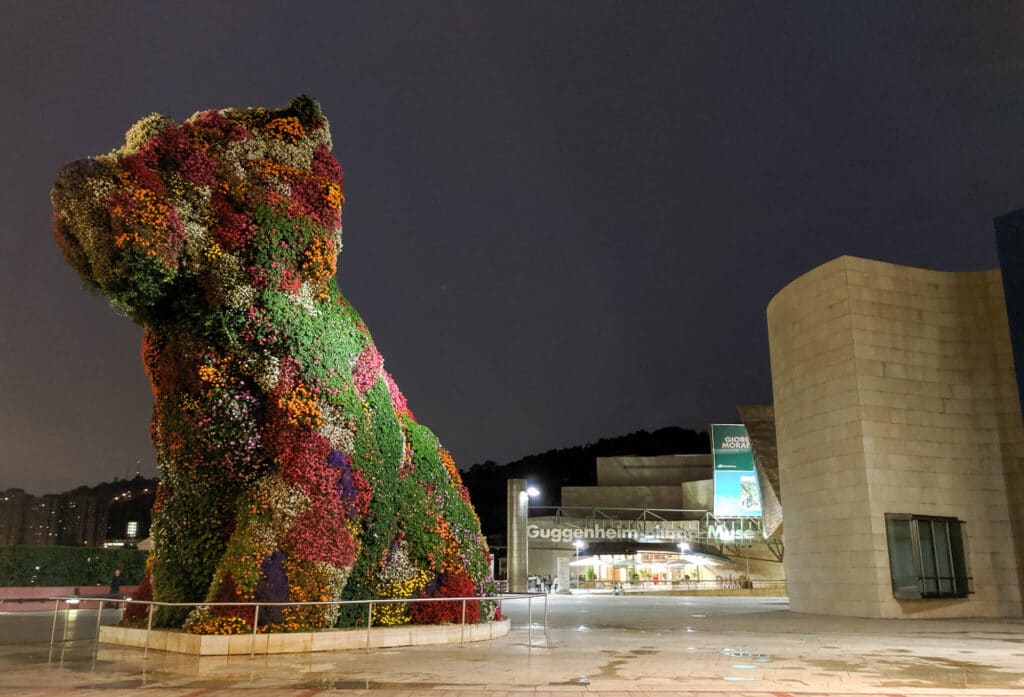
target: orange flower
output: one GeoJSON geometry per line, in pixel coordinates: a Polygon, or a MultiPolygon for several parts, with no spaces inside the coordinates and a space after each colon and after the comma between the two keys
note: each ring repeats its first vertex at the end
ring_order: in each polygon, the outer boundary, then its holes
{"type": "Polygon", "coordinates": [[[303,253],[303,270],[307,278],[318,290],[318,299],[323,300],[329,297],[327,281],[336,274],[336,263],[337,253],[334,240],[321,237],[314,237],[303,253]]]}
{"type": "Polygon", "coordinates": [[[301,425],[316,430],[323,424],[323,418],[320,412],[319,407],[314,395],[304,386],[299,385],[290,393],[279,399],[278,405],[289,412],[288,422],[297,426],[301,425]]]}
{"type": "Polygon", "coordinates": [[[294,143],[306,136],[306,132],[299,120],[295,117],[282,117],[269,121],[262,129],[269,135],[276,138],[290,143],[294,143]]]}
{"type": "Polygon", "coordinates": [[[345,199],[340,186],[332,182],[327,185],[326,201],[334,208],[341,208],[342,205],[345,199]]]}

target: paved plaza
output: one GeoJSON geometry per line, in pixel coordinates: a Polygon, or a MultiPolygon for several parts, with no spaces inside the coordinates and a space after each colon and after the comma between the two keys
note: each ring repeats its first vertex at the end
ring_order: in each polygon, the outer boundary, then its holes
{"type": "MultiPolygon", "coordinates": [[[[73,612],[66,630],[57,623],[58,643],[50,650],[52,613],[0,613],[0,695],[49,697],[83,690],[108,697],[142,694],[157,697],[201,697],[236,694],[252,697],[308,697],[319,694],[388,697],[425,694],[440,697],[594,694],[606,697],[630,695],[739,695],[773,697],[824,695],[1024,695],[1024,620],[871,620],[792,614],[785,598],[577,595],[548,598],[547,629],[543,625],[544,601],[533,600],[533,624],[528,623],[526,600],[508,601],[504,609],[514,622],[509,636],[479,644],[277,656],[199,658],[165,653],[95,644],[96,611],[73,612]]],[[[108,610],[102,622],[116,622],[116,613],[108,610]]]]}

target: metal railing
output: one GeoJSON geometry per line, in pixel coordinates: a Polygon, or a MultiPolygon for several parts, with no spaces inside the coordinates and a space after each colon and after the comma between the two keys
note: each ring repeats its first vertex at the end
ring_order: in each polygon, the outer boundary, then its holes
{"type": "Polygon", "coordinates": [[[604,580],[577,580],[572,578],[572,589],[593,592],[613,592],[617,590],[625,592],[660,591],[708,591],[765,590],[771,589],[784,591],[787,587],[787,580],[762,580],[758,579],[744,580],[724,578],[720,579],[660,580],[642,580],[630,582],[623,582],[604,580]]]}
{"type": "Polygon", "coordinates": [[[57,620],[64,603],[64,641],[67,641],[68,613],[82,601],[99,602],[95,634],[95,639],[98,644],[104,605],[110,603],[117,605],[147,605],[146,638],[143,659],[148,658],[154,611],[154,607],[185,607],[198,608],[227,607],[253,607],[253,613],[250,658],[255,658],[256,639],[259,634],[260,607],[290,607],[367,605],[366,640],[365,652],[369,653],[370,649],[374,606],[400,603],[435,602],[461,602],[461,616],[460,647],[465,645],[465,635],[467,603],[473,602],[492,601],[496,603],[498,612],[502,611],[502,601],[526,599],[528,604],[528,622],[532,640],[533,618],[533,600],[540,596],[544,599],[543,616],[543,630],[547,633],[548,617],[547,595],[543,593],[516,593],[490,596],[438,597],[416,598],[379,598],[363,600],[307,601],[299,602],[205,602],[179,603],[126,599],[113,599],[108,596],[53,596],[47,599],[55,601],[53,623],[51,629],[50,654],[52,658],[56,636],[57,620]]]}

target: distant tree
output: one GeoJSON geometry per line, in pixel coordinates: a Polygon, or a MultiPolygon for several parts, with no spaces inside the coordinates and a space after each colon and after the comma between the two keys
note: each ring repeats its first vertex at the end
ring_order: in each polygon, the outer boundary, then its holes
{"type": "Polygon", "coordinates": [[[645,456],[710,453],[710,444],[707,432],[699,432],[679,427],[664,427],[651,432],[641,430],[622,436],[603,438],[594,443],[552,450],[527,456],[503,465],[491,460],[475,464],[462,474],[463,482],[470,492],[471,499],[480,519],[483,533],[493,539],[504,534],[506,523],[506,483],[508,479],[525,478],[538,487],[542,493],[535,505],[561,505],[560,495],[562,486],[596,486],[596,458],[628,455],[645,456]]]}

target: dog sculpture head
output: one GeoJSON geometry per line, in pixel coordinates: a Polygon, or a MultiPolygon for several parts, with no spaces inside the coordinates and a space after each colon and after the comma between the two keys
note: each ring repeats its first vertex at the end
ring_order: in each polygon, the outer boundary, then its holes
{"type": "Polygon", "coordinates": [[[330,151],[329,128],[316,100],[300,95],[282,110],[242,109],[200,111],[180,125],[156,113],[141,120],[127,132],[125,145],[106,155],[71,163],[59,174],[52,193],[56,238],[66,258],[90,287],[109,297],[112,303],[140,324],[159,327],[172,325],[183,315],[192,317],[220,308],[240,310],[249,304],[248,292],[269,287],[310,297],[326,297],[341,242],[342,171],[330,151]],[[277,235],[281,244],[269,245],[260,236],[277,235]]]}

